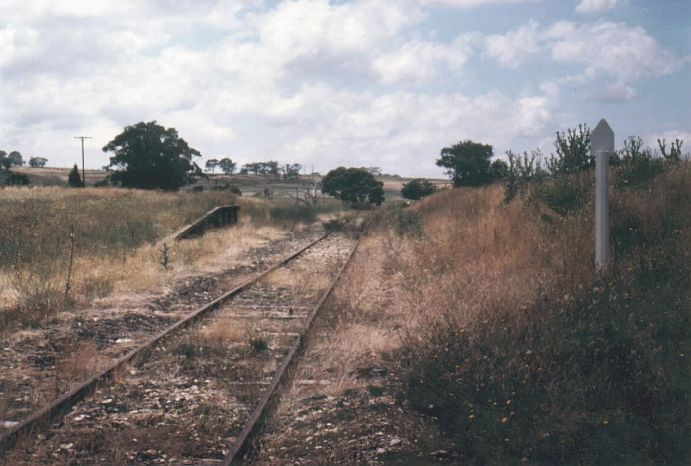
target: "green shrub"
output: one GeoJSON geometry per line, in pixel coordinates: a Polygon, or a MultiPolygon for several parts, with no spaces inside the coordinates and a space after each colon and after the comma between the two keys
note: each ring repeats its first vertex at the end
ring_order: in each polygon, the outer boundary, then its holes
{"type": "Polygon", "coordinates": [[[639,188],[643,188],[647,186],[658,176],[664,171],[665,162],[661,159],[653,158],[651,154],[640,158],[627,160],[625,159],[617,170],[616,174],[615,185],[619,187],[639,188]]]}
{"type": "Polygon", "coordinates": [[[287,204],[289,205],[282,204],[284,205],[276,205],[270,209],[270,217],[272,223],[281,225],[289,228],[299,224],[307,224],[316,222],[317,210],[311,207],[303,205],[287,204]]]}
{"type": "Polygon", "coordinates": [[[587,124],[581,124],[575,129],[568,128],[566,132],[561,133],[557,131],[554,143],[556,154],[553,154],[547,162],[547,168],[552,175],[567,175],[576,173],[594,167],[595,163],[595,158],[591,151],[591,132],[587,124]]]}
{"type": "Polygon", "coordinates": [[[509,163],[507,167],[506,176],[504,177],[505,183],[505,193],[504,200],[507,204],[519,193],[526,190],[529,185],[532,181],[541,179],[544,175],[541,163],[542,155],[539,149],[529,152],[525,151],[522,155],[517,154],[510,150],[506,152],[509,163]]]}
{"type": "Polygon", "coordinates": [[[416,200],[422,199],[422,198],[432,194],[437,190],[436,186],[425,179],[414,179],[404,184],[401,190],[401,194],[405,199],[416,200]]]}
{"type": "Polygon", "coordinates": [[[83,187],[84,184],[79,171],[78,167],[75,163],[68,175],[68,186],[73,187],[83,187]]]}
{"type": "Polygon", "coordinates": [[[540,183],[535,186],[531,194],[531,202],[536,203],[543,204],[556,213],[562,216],[565,216],[578,210],[584,206],[591,197],[592,174],[589,176],[568,176],[553,178],[540,183]]]}
{"type": "Polygon", "coordinates": [[[268,348],[268,344],[266,340],[262,338],[256,337],[255,338],[251,338],[249,342],[251,347],[254,351],[259,353],[267,350],[268,348]]]}
{"type": "Polygon", "coordinates": [[[26,186],[31,184],[29,177],[27,175],[18,173],[11,173],[5,180],[5,185],[10,186],[26,186]]]}

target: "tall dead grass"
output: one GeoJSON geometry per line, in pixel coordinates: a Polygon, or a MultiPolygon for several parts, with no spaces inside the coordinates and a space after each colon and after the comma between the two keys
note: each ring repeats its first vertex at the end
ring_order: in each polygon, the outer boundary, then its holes
{"type": "Polygon", "coordinates": [[[274,239],[303,222],[305,214],[280,213],[294,205],[275,204],[262,200],[241,198],[225,192],[191,193],[173,193],[112,189],[9,188],[0,190],[0,333],[19,325],[42,326],[64,309],[85,304],[116,291],[143,291],[160,285],[171,277],[206,268],[219,267],[237,254],[263,242],[274,239]],[[157,241],[216,206],[231,203],[240,204],[242,222],[237,228],[210,233],[202,237],[170,245],[170,268],[165,271],[161,265],[162,253],[157,241]],[[70,271],[71,240],[69,235],[74,231],[74,257],[70,271]],[[69,277],[69,293],[65,293],[69,277]]]}
{"type": "MultiPolygon", "coordinates": [[[[559,214],[528,195],[505,206],[500,186],[443,191],[405,209],[394,207],[383,212],[336,295],[342,321],[370,322],[358,335],[377,332],[384,358],[392,357],[391,364],[400,364],[405,386],[402,394],[413,408],[434,417],[458,445],[458,453],[467,464],[687,464],[689,365],[689,280],[691,269],[691,169],[680,164],[643,189],[613,189],[611,196],[612,240],[615,259],[607,273],[596,273],[594,267],[592,202],[559,214]],[[391,331],[379,333],[382,324],[391,331]]],[[[364,356],[367,352],[354,337],[347,354],[364,356]]]]}

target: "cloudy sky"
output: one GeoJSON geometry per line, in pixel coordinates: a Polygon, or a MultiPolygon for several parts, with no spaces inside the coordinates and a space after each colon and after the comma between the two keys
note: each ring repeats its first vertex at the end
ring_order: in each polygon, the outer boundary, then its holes
{"type": "Polygon", "coordinates": [[[284,163],[297,162],[322,172],[337,166],[380,166],[386,172],[410,176],[435,176],[441,173],[433,164],[441,148],[467,138],[494,145],[496,154],[539,147],[549,153],[555,132],[585,122],[592,126],[605,116],[615,131],[618,147],[625,136],[635,133],[652,142],[659,136],[684,138],[691,144],[691,0],[332,0],[0,0],[0,149],[47,157],[51,166],[69,166],[81,158],[77,135],[93,136],[86,144],[87,167],[104,167],[109,159],[100,149],[127,125],[153,120],[175,129],[207,159],[228,156],[241,163],[274,159],[284,163]]]}

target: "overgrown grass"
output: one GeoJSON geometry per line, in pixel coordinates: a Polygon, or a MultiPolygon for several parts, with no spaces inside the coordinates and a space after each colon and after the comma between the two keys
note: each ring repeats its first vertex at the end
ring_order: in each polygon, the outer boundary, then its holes
{"type": "MultiPolygon", "coordinates": [[[[0,332],[17,324],[41,325],[65,307],[107,295],[116,288],[116,282],[124,278],[118,271],[126,262],[128,271],[138,266],[140,282],[149,283],[154,270],[160,269],[161,253],[154,244],[217,205],[239,204],[243,228],[238,229],[238,242],[254,228],[276,227],[283,230],[295,228],[302,224],[313,222],[318,214],[335,211],[341,208],[340,203],[325,202],[317,208],[297,207],[293,203],[239,197],[226,192],[174,193],[113,189],[9,188],[0,191],[0,332]],[[65,292],[73,252],[69,294],[65,292]]],[[[200,258],[205,249],[200,240],[184,241],[170,252],[174,268],[189,264],[200,258]]],[[[227,248],[212,238],[210,243],[227,248]]]]}
{"type": "MultiPolygon", "coordinates": [[[[498,187],[442,192],[413,207],[423,218],[424,229],[421,237],[401,236],[399,229],[383,224],[377,233],[388,245],[383,269],[389,286],[395,290],[391,304],[407,314],[404,343],[398,355],[403,362],[405,389],[402,394],[415,409],[435,417],[441,426],[455,441],[465,464],[688,464],[689,412],[689,277],[691,273],[691,171],[687,165],[677,165],[651,181],[646,189],[613,189],[611,201],[612,237],[615,259],[609,270],[600,274],[594,272],[592,202],[568,203],[568,208],[546,221],[542,213],[519,200],[504,206],[498,187]]],[[[550,197],[532,201],[550,203],[550,197]]]]}

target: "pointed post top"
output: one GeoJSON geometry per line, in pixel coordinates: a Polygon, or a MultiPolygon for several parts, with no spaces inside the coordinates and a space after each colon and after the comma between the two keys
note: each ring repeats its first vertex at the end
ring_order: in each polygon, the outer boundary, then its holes
{"type": "Polygon", "coordinates": [[[592,153],[597,153],[601,152],[612,153],[614,152],[614,133],[613,131],[605,119],[601,119],[591,134],[592,153]]]}

